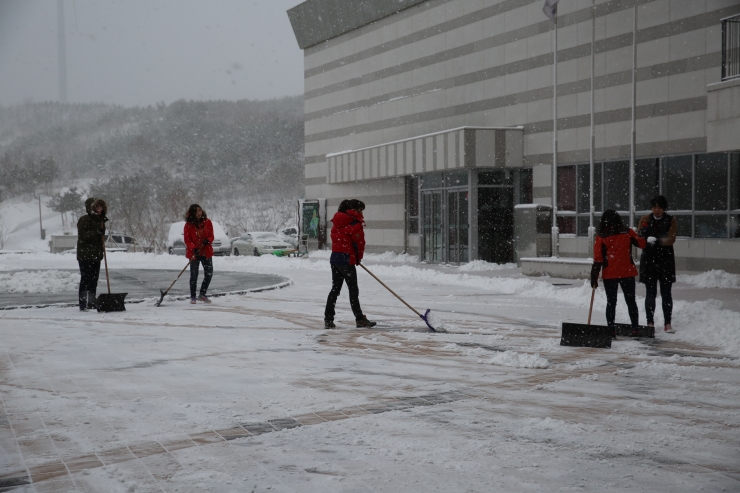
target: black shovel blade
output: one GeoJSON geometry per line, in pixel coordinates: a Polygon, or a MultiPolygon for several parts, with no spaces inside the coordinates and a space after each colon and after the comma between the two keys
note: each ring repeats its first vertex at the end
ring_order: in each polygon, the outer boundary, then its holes
{"type": "Polygon", "coordinates": [[[638,326],[636,331],[631,324],[618,324],[614,324],[615,329],[618,336],[634,337],[638,337],[655,338],[655,328],[647,326],[638,326]]]}
{"type": "Polygon", "coordinates": [[[98,312],[108,312],[125,311],[124,301],[127,293],[114,293],[110,294],[102,294],[98,296],[97,303],[97,308],[98,312]]]}
{"type": "Polygon", "coordinates": [[[563,322],[562,325],[562,335],[560,345],[565,346],[602,348],[611,348],[613,328],[604,326],[570,323],[563,322]]]}
{"type": "Polygon", "coordinates": [[[166,291],[160,289],[160,295],[161,293],[160,299],[156,302],[155,306],[159,307],[163,301],[165,294],[166,296],[166,291]]]}

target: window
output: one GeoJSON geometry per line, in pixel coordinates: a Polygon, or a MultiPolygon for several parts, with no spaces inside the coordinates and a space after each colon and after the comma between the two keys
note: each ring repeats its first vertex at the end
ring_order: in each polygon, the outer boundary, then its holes
{"type": "Polygon", "coordinates": [[[646,211],[650,210],[650,202],[653,197],[659,195],[660,159],[656,158],[653,159],[641,159],[635,161],[635,211],[646,211]]]}
{"type": "Polygon", "coordinates": [[[407,215],[407,222],[408,234],[419,234],[419,176],[406,176],[406,193],[407,215]]]}
{"type": "Polygon", "coordinates": [[[629,169],[630,165],[629,161],[604,162],[604,206],[605,210],[612,209],[618,211],[627,211],[629,208],[629,169]]]}
{"type": "Polygon", "coordinates": [[[684,210],[689,211],[693,209],[692,192],[692,155],[671,157],[662,159],[662,181],[661,186],[662,194],[667,198],[671,211],[684,210]]]}
{"type": "Polygon", "coordinates": [[[557,200],[558,210],[563,211],[576,211],[576,190],[577,186],[576,177],[576,166],[563,166],[558,168],[557,179],[558,191],[557,200]]]}
{"type": "Polygon", "coordinates": [[[517,204],[527,204],[532,203],[533,198],[532,187],[532,169],[519,169],[518,179],[519,181],[517,188],[518,191],[517,204]]]}
{"type": "Polygon", "coordinates": [[[730,157],[730,207],[729,205],[730,210],[740,210],[740,154],[731,154],[730,157]]]}
{"type": "Polygon", "coordinates": [[[695,180],[695,210],[700,211],[723,211],[727,210],[727,192],[728,188],[727,177],[727,161],[728,155],[725,153],[715,153],[711,154],[696,155],[695,180]]]}
{"type": "Polygon", "coordinates": [[[721,215],[699,215],[695,216],[695,231],[694,237],[699,238],[727,238],[727,224],[728,218],[726,214],[721,215]]]}
{"type": "Polygon", "coordinates": [[[494,171],[487,171],[478,173],[478,185],[513,185],[513,175],[511,170],[496,170],[494,171]]]}

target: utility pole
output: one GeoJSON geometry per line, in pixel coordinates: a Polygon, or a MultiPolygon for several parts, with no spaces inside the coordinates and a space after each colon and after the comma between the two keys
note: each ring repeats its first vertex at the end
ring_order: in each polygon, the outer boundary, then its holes
{"type": "Polygon", "coordinates": [[[58,67],[59,101],[61,103],[68,103],[67,90],[67,77],[66,54],[66,33],[64,13],[64,0],[57,0],[58,20],[58,67]]]}

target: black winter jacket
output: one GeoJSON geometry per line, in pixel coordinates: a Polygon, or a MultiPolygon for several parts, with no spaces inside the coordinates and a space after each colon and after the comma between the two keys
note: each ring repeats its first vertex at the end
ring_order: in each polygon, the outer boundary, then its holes
{"type": "Polygon", "coordinates": [[[104,200],[100,199],[88,198],[85,203],[85,206],[87,214],[79,218],[77,225],[78,232],[77,251],[77,260],[92,260],[101,261],[104,255],[103,246],[103,236],[98,233],[99,230],[105,228],[105,222],[109,221],[106,216],[107,212],[107,205],[104,200]],[[102,216],[98,216],[94,211],[98,204],[103,204],[103,210],[102,216]]]}

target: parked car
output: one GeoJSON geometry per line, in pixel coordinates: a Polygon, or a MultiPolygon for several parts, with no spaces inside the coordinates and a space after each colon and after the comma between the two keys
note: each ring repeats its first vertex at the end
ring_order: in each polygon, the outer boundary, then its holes
{"type": "Polygon", "coordinates": [[[264,254],[269,254],[287,250],[291,251],[295,250],[292,246],[282,239],[276,233],[268,232],[253,232],[246,233],[239,237],[232,245],[232,255],[251,255],[258,256],[264,254]]]}
{"type": "Polygon", "coordinates": [[[294,226],[290,227],[279,230],[279,237],[284,241],[290,244],[293,248],[297,248],[299,243],[298,232],[298,228],[294,226]]]}
{"type": "MultiPolygon", "coordinates": [[[[174,255],[185,255],[186,251],[186,247],[184,241],[184,231],[185,221],[181,221],[172,224],[169,231],[166,247],[169,254],[174,255]]],[[[213,226],[214,234],[213,248],[215,256],[227,256],[231,254],[231,243],[229,238],[224,231],[220,224],[215,221],[211,220],[213,226]]]]}

